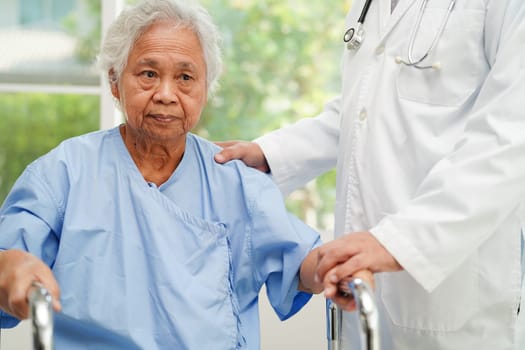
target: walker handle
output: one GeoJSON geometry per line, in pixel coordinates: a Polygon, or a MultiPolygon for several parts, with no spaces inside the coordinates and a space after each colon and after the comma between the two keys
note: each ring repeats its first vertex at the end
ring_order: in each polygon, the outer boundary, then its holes
{"type": "Polygon", "coordinates": [[[29,304],[31,321],[32,325],[33,345],[34,350],[53,350],[54,346],[53,341],[53,321],[52,298],[47,289],[43,287],[43,285],[38,282],[33,282],[31,291],[29,297],[29,304]]]}
{"type": "MultiPolygon", "coordinates": [[[[364,280],[357,277],[348,282],[346,290],[351,293],[355,301],[361,328],[362,336],[362,344],[364,341],[367,350],[380,350],[379,333],[379,320],[377,307],[372,290],[364,280]]],[[[327,330],[328,350],[340,350],[341,346],[342,310],[338,307],[331,300],[327,299],[326,303],[327,323],[327,330]]]]}

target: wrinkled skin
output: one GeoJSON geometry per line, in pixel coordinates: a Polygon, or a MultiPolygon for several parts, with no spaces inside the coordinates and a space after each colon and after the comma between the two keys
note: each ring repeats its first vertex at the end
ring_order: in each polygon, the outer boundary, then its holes
{"type": "Polygon", "coordinates": [[[22,320],[29,317],[29,307],[28,300],[34,280],[40,282],[48,291],[51,295],[53,300],[53,309],[58,312],[62,309],[59,302],[60,294],[58,284],[48,266],[36,257],[26,252],[18,250],[7,250],[0,252],[0,308],[10,314],[22,320]]]}

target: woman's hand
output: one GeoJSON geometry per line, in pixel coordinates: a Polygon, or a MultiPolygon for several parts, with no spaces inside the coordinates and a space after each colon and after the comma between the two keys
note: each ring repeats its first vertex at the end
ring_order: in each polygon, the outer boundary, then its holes
{"type": "Polygon", "coordinates": [[[374,277],[372,272],[368,270],[361,270],[350,276],[342,279],[336,283],[328,280],[325,284],[325,297],[330,299],[336,304],[343,310],[348,311],[354,311],[357,307],[354,297],[347,284],[356,278],[360,278],[362,280],[371,288],[371,293],[375,287],[374,277]]]}
{"type": "Polygon", "coordinates": [[[0,308],[6,312],[16,317],[21,320],[29,317],[29,307],[28,298],[34,281],[38,282],[46,288],[52,297],[53,301],[53,309],[58,312],[62,309],[59,300],[60,294],[58,284],[51,270],[46,264],[36,257],[26,252],[19,250],[7,250],[0,252],[0,308]]]}

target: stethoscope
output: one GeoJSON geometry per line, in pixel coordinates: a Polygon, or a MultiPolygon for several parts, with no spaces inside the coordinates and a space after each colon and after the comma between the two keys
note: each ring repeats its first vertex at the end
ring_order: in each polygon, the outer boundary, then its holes
{"type": "Polygon", "coordinates": [[[355,50],[359,49],[364,38],[364,32],[363,25],[364,21],[369,9],[372,0],[366,0],[360,15],[357,22],[356,28],[349,28],[345,33],[343,39],[346,44],[349,50],[355,50]]]}
{"type": "MultiPolygon", "coordinates": [[[[408,48],[408,52],[406,61],[398,55],[395,59],[396,63],[420,69],[430,69],[430,68],[439,70],[442,67],[438,61],[430,65],[420,65],[420,63],[428,57],[432,53],[441,37],[452,12],[455,6],[456,0],[451,0],[448,7],[447,12],[441,23],[441,24],[437,33],[434,37],[430,45],[423,55],[417,59],[413,57],[413,49],[417,34],[419,30],[424,12],[427,6],[428,0],[423,0],[417,18],[416,24],[411,33],[408,48]]],[[[365,33],[363,28],[363,24],[372,0],[366,0],[355,28],[352,27],[345,32],[343,39],[349,50],[358,50],[363,41],[365,33]]]]}

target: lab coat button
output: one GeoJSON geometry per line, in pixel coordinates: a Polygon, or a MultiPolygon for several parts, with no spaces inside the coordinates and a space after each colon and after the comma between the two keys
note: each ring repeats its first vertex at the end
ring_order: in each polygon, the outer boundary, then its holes
{"type": "Polygon", "coordinates": [[[365,109],[362,109],[359,114],[359,120],[364,121],[367,117],[367,113],[365,109]]]}

